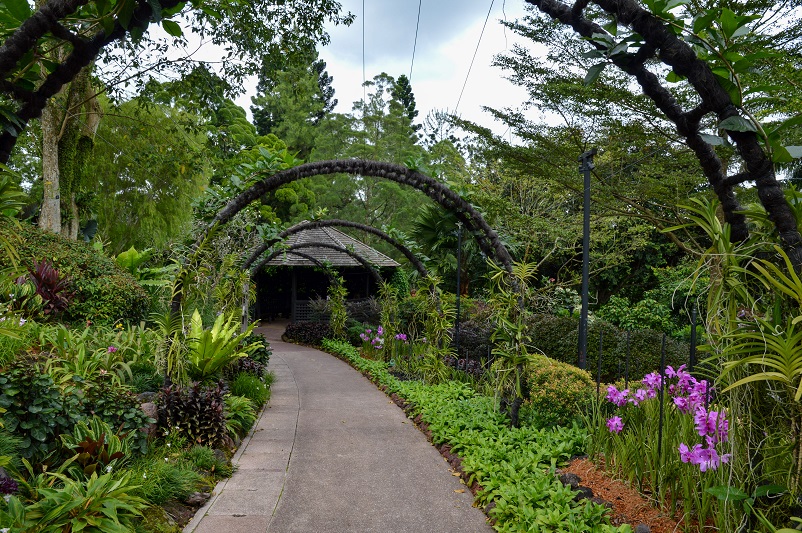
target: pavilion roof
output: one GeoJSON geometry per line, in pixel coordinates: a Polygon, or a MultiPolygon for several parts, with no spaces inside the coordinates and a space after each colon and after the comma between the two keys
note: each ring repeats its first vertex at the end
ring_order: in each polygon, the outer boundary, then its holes
{"type": "MultiPolygon", "coordinates": [[[[323,227],[308,229],[294,234],[288,237],[285,242],[287,246],[310,243],[324,243],[349,249],[370,263],[378,267],[396,267],[401,266],[396,261],[371,247],[333,227],[323,227]]],[[[361,263],[347,254],[329,248],[310,246],[298,250],[322,262],[327,262],[336,267],[362,267],[361,263]]],[[[312,261],[290,253],[282,254],[266,263],[271,266],[316,266],[312,261]]]]}

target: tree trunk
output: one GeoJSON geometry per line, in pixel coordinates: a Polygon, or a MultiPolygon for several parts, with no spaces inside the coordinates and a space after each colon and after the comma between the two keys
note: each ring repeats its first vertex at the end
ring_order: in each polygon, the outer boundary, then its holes
{"type": "Polygon", "coordinates": [[[61,210],[59,190],[59,175],[58,140],[60,128],[60,114],[52,98],[43,110],[41,121],[42,133],[42,164],[43,198],[39,220],[39,226],[42,230],[54,233],[61,233],[61,210]]]}

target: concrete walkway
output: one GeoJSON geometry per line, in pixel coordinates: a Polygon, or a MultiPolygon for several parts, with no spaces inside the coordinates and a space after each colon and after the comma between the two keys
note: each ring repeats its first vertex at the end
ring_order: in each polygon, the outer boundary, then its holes
{"type": "Polygon", "coordinates": [[[250,439],[243,442],[234,459],[237,469],[230,479],[218,485],[212,498],[185,529],[185,533],[328,532],[419,532],[444,533],[492,531],[480,510],[472,507],[472,496],[437,451],[397,406],[362,375],[337,358],[316,350],[280,342],[283,325],[268,325],[256,329],[267,337],[273,349],[269,368],[276,375],[269,404],[258,421],[250,439]]]}

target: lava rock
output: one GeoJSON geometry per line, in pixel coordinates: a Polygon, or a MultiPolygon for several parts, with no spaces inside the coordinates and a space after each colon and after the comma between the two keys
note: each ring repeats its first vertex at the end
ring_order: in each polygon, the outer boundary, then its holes
{"type": "Polygon", "coordinates": [[[158,392],[147,391],[141,393],[136,396],[137,400],[141,403],[155,403],[158,395],[158,392]]]}
{"type": "Polygon", "coordinates": [[[192,506],[200,507],[208,501],[212,494],[205,492],[195,492],[187,498],[185,503],[192,506]]]}
{"type": "Polygon", "coordinates": [[[650,533],[650,527],[645,524],[641,523],[637,525],[636,525],[634,529],[634,533],[650,533]]]}
{"type": "MultiPolygon", "coordinates": [[[[151,419],[158,420],[158,408],[156,404],[152,402],[147,402],[140,405],[141,410],[151,419]]],[[[152,423],[145,427],[144,429],[147,436],[150,437],[156,434],[157,428],[157,423],[152,423]]]]}
{"type": "Polygon", "coordinates": [[[571,473],[566,473],[559,476],[559,481],[563,484],[570,487],[575,490],[576,490],[580,483],[581,479],[578,475],[571,473]]]}
{"type": "Polygon", "coordinates": [[[577,486],[574,490],[578,490],[578,494],[575,496],[574,501],[580,501],[580,500],[593,498],[594,494],[591,488],[582,486],[577,486]]]}
{"type": "Polygon", "coordinates": [[[599,497],[592,497],[591,496],[590,501],[596,504],[606,507],[608,509],[612,509],[614,505],[610,502],[599,497]]]}

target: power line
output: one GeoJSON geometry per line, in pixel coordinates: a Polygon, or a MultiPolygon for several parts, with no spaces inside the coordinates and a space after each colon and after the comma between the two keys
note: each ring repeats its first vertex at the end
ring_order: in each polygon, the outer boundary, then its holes
{"type": "Polygon", "coordinates": [[[490,8],[489,9],[481,32],[471,61],[469,67],[459,98],[454,110],[454,114],[458,113],[457,112],[468,81],[481,41],[488,21],[494,4],[494,0],[491,0],[490,8]]]}
{"type": "Polygon", "coordinates": [[[415,57],[418,34],[420,19],[421,12],[422,0],[419,0],[419,6],[418,10],[416,26],[412,57],[409,78],[410,83],[411,83],[415,57]]]}
{"type": "Polygon", "coordinates": [[[365,58],[365,0],[362,0],[362,56],[363,90],[363,102],[366,102],[366,87],[365,85],[366,81],[365,58]]]}

